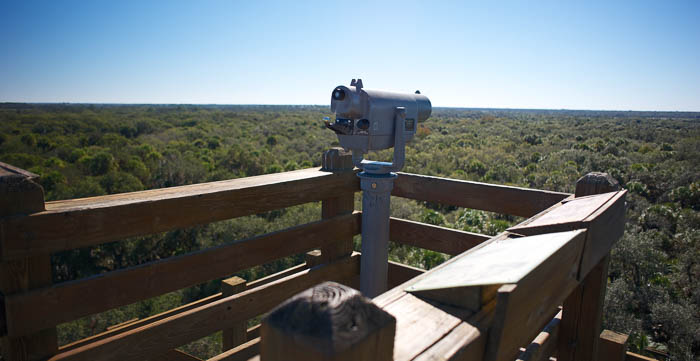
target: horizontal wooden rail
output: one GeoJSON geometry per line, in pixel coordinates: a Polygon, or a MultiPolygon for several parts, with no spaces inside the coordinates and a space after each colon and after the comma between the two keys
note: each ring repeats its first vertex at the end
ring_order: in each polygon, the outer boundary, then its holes
{"type": "Polygon", "coordinates": [[[525,217],[530,217],[546,209],[550,206],[571,195],[564,193],[516,187],[450,179],[406,173],[399,173],[399,177],[395,181],[392,195],[423,201],[428,201],[442,204],[525,217]]]}
{"type": "Polygon", "coordinates": [[[359,181],[353,172],[324,172],[314,168],[303,170],[185,186],[62,201],[47,202],[45,211],[25,216],[11,217],[0,220],[0,259],[5,260],[90,246],[134,236],[158,233],[174,229],[254,214],[334,197],[343,192],[359,191],[359,181]]]}
{"type": "Polygon", "coordinates": [[[626,354],[625,361],[657,361],[656,359],[642,355],[635,353],[627,351],[626,354]]]}
{"type": "Polygon", "coordinates": [[[388,270],[388,287],[392,288],[401,284],[417,276],[426,272],[425,270],[403,264],[397,262],[389,261],[388,270]]]}
{"type": "Polygon", "coordinates": [[[146,318],[135,321],[115,328],[109,329],[104,332],[91,336],[63,345],[59,347],[59,352],[64,352],[87,345],[124,332],[138,328],[143,326],[190,310],[218,300],[222,299],[222,293],[219,292],[215,294],[195,301],[146,318]]]}
{"type": "Polygon", "coordinates": [[[261,264],[318,247],[343,237],[351,236],[359,233],[360,214],[355,213],[315,222],[189,254],[170,258],[85,279],[63,283],[25,293],[10,295],[5,299],[8,335],[23,335],[85,316],[114,308],[221,277],[261,264]]]}
{"type": "MultiPolygon", "coordinates": [[[[166,311],[146,318],[137,320],[133,322],[122,324],[118,327],[108,328],[105,332],[82,339],[59,347],[59,351],[67,351],[117,334],[123,332],[143,326],[168,317],[174,316],[180,313],[196,308],[223,298],[221,292],[209,296],[192,302],[166,311]]],[[[252,289],[310,268],[307,264],[303,263],[279,272],[256,280],[246,284],[246,289],[252,289]]],[[[252,339],[259,336],[259,324],[248,329],[248,339],[252,339]]]]}
{"type": "Polygon", "coordinates": [[[140,360],[147,359],[230,326],[232,324],[246,320],[269,311],[283,300],[301,291],[319,283],[330,280],[343,283],[345,279],[359,275],[360,259],[359,254],[329,264],[286,277],[254,289],[250,289],[166,319],[77,348],[53,356],[50,360],[140,360]]]}
{"type": "Polygon", "coordinates": [[[491,238],[490,236],[486,235],[452,229],[391,217],[390,222],[390,239],[395,242],[453,255],[457,255],[491,238]]]}
{"type": "Polygon", "coordinates": [[[562,311],[560,310],[557,314],[528,346],[519,356],[516,361],[548,361],[554,353],[556,349],[559,332],[559,327],[562,316],[562,311]]]}
{"type": "Polygon", "coordinates": [[[225,352],[207,360],[208,361],[247,361],[260,353],[259,348],[260,341],[260,337],[255,337],[257,338],[252,339],[225,352]]]}

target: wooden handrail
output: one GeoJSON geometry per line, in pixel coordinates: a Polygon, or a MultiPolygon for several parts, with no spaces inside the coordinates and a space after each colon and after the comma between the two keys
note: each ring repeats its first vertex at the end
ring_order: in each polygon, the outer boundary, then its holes
{"type": "Polygon", "coordinates": [[[5,260],[90,246],[134,236],[152,234],[169,230],[254,214],[310,202],[336,197],[339,193],[359,191],[359,181],[353,172],[326,172],[312,168],[296,171],[184,186],[46,203],[46,210],[26,216],[17,216],[0,220],[0,259],[5,260]]]}
{"type": "Polygon", "coordinates": [[[5,303],[7,315],[7,330],[9,335],[22,335],[95,313],[107,310],[228,275],[261,264],[293,254],[306,251],[344,237],[359,234],[359,214],[349,214],[296,227],[180,256],[173,257],[76,281],[67,282],[27,292],[7,296],[5,303]]]}
{"type": "Polygon", "coordinates": [[[359,274],[360,257],[356,255],[314,269],[306,270],[262,286],[233,295],[157,322],[55,355],[48,360],[144,360],[162,353],[225,328],[231,323],[243,321],[261,314],[267,312],[283,300],[302,290],[322,282],[331,280],[342,283],[359,274]]]}
{"type": "Polygon", "coordinates": [[[480,210],[525,217],[530,217],[546,209],[552,205],[571,195],[565,193],[476,182],[405,173],[399,173],[399,177],[395,181],[392,195],[406,198],[480,210]]]}
{"type": "MultiPolygon", "coordinates": [[[[343,168],[332,172],[311,169],[224,181],[90,198],[50,202],[34,213],[13,211],[0,219],[0,263],[9,267],[31,256],[47,264],[49,253],[101,244],[106,242],[264,212],[314,201],[323,201],[322,214],[323,220],[252,238],[83,279],[52,285],[44,283],[4,295],[5,326],[10,339],[30,339],[62,323],[228,275],[260,264],[313,249],[322,249],[312,264],[299,266],[251,283],[246,290],[231,296],[217,295],[62,347],[44,352],[57,360],[165,358],[174,348],[262,314],[295,293],[322,281],[333,280],[357,287],[359,277],[359,254],[351,255],[353,235],[360,233],[360,212],[352,212],[355,192],[359,191],[359,183],[354,171],[343,168]]],[[[396,316],[398,320],[396,358],[452,357],[464,353],[501,361],[517,356],[517,348],[532,340],[566,297],[597,269],[622,231],[625,191],[594,198],[571,198],[570,194],[402,173],[396,181],[392,195],[418,200],[527,217],[536,216],[494,237],[395,218],[391,218],[391,241],[454,255],[450,263],[488,245],[530,235],[576,230],[567,242],[517,281],[499,287],[492,285],[459,287],[455,299],[442,289],[426,294],[406,292],[408,287],[430,275],[424,270],[389,262],[389,281],[392,286],[406,282],[375,299],[378,305],[396,316]],[[476,306],[463,306],[466,293],[476,306]],[[583,203],[597,206],[589,211],[583,203]]],[[[257,342],[248,338],[248,345],[229,355],[235,358],[257,351],[257,342]]],[[[556,336],[540,340],[547,352],[555,343],[556,336]]],[[[339,152],[334,159],[348,158],[339,152]]]]}
{"type": "Polygon", "coordinates": [[[445,253],[451,255],[457,255],[491,238],[491,236],[441,227],[414,221],[391,217],[390,220],[390,239],[395,242],[439,252],[445,253]]]}

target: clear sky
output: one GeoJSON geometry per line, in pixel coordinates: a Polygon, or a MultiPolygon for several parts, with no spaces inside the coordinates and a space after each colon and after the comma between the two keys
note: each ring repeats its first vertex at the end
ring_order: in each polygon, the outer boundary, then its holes
{"type": "Polygon", "coordinates": [[[366,87],[403,91],[421,90],[436,106],[628,110],[700,110],[700,1],[436,1],[214,1],[52,1],[0,0],[0,102],[195,103],[240,104],[329,104],[332,87],[361,76],[366,87]]]}

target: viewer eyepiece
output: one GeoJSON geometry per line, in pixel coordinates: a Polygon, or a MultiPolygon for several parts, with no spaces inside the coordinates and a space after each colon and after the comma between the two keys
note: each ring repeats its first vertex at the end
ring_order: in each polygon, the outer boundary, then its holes
{"type": "Polygon", "coordinates": [[[344,90],[339,88],[336,88],[333,92],[333,99],[340,101],[342,101],[345,97],[346,95],[344,90]]]}

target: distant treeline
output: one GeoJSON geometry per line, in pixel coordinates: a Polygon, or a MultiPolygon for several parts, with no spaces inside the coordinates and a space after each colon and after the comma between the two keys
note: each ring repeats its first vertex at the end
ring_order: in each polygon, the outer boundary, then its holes
{"type": "MultiPolygon", "coordinates": [[[[697,360],[700,350],[700,112],[664,112],[486,109],[435,108],[432,117],[419,125],[415,138],[407,147],[405,172],[561,191],[573,192],[576,179],[591,171],[608,172],[629,191],[626,233],[612,251],[604,324],[606,328],[631,335],[631,349],[640,353],[648,346],[668,351],[675,360],[697,360]]],[[[205,105],[22,104],[0,103],[0,160],[37,173],[48,200],[83,197],[220,180],[319,166],[322,152],[338,143],[333,133],[323,127],[321,118],[331,115],[328,106],[205,105]]],[[[53,255],[54,282],[63,282],[225,243],[320,218],[319,204],[310,204],[268,213],[53,255]]],[[[216,292],[219,284],[215,281],[59,326],[59,340],[64,343],[102,331],[105,327],[136,317],[143,317],[216,292]]],[[[393,198],[391,211],[394,216],[481,233],[494,234],[521,220],[515,217],[393,198]]],[[[391,259],[429,269],[447,259],[447,255],[392,243],[391,259]]],[[[302,261],[300,255],[239,273],[249,281],[302,261]]],[[[202,357],[213,356],[219,346],[215,335],[184,347],[202,357]]],[[[391,159],[391,150],[369,155],[376,159],[391,159]]]]}

